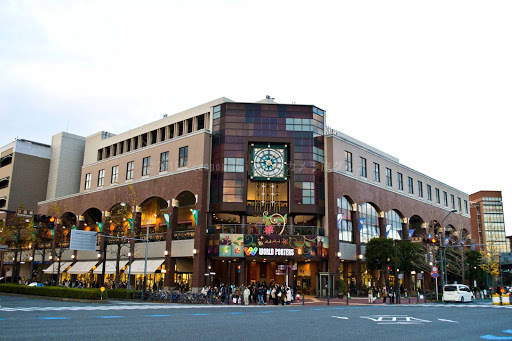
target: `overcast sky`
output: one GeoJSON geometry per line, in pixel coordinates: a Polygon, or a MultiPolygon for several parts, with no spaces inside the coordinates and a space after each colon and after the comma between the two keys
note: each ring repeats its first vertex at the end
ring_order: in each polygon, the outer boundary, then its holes
{"type": "Polygon", "coordinates": [[[238,101],[257,101],[269,94],[281,103],[313,104],[327,111],[327,124],[396,157],[404,164],[469,194],[481,190],[503,190],[507,233],[512,234],[511,128],[512,84],[512,1],[446,1],[363,1],[265,1],[228,0],[224,1],[4,1],[0,2],[0,147],[19,137],[49,143],[53,134],[64,131],[86,136],[101,130],[118,133],[222,96],[238,101]]]}

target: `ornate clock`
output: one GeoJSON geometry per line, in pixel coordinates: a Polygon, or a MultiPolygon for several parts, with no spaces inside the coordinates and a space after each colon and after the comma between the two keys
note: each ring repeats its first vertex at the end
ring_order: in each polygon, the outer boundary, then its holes
{"type": "Polygon", "coordinates": [[[251,179],[257,180],[280,181],[286,180],[287,168],[287,145],[253,144],[251,150],[251,179]]]}

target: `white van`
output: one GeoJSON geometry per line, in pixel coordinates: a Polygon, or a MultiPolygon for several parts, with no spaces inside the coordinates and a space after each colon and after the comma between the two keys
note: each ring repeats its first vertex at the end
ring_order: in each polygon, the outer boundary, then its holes
{"type": "Polygon", "coordinates": [[[473,293],[471,291],[468,286],[459,284],[450,284],[444,286],[443,294],[442,299],[445,302],[462,302],[460,303],[468,302],[472,302],[474,299],[473,293]]]}

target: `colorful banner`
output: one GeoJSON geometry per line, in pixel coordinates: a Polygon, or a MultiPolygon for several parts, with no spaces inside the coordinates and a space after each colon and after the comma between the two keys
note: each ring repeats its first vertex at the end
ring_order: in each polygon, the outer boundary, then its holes
{"type": "Polygon", "coordinates": [[[386,237],[387,239],[391,230],[392,226],[393,225],[390,224],[386,225],[386,237]]]}
{"type": "Polygon", "coordinates": [[[55,235],[55,230],[54,229],[50,229],[50,231],[52,239],[54,239],[55,235]]]}
{"type": "Polygon", "coordinates": [[[409,232],[409,239],[411,239],[415,231],[415,229],[410,229],[409,232]]]}
{"type": "Polygon", "coordinates": [[[134,219],[130,218],[127,219],[127,220],[129,224],[131,230],[133,233],[134,227],[134,219]]]}
{"type": "Polygon", "coordinates": [[[361,218],[360,220],[359,218],[359,230],[361,233],[361,229],[362,230],[365,223],[365,218],[361,218]]]}
{"type": "Polygon", "coordinates": [[[167,227],[168,230],[170,226],[170,213],[165,213],[163,214],[167,227]]]}
{"type": "Polygon", "coordinates": [[[342,222],[344,218],[344,213],[340,213],[342,214],[337,214],[337,229],[340,230],[342,229],[342,222]]]}
{"type": "Polygon", "coordinates": [[[77,230],[77,226],[74,225],[70,228],[73,230],[77,230]]]}
{"type": "Polygon", "coordinates": [[[192,212],[193,219],[194,225],[196,225],[197,227],[198,221],[198,210],[193,209],[191,210],[192,212]]]}
{"type": "Polygon", "coordinates": [[[99,222],[98,221],[97,225],[99,229],[99,232],[102,233],[103,231],[103,223],[99,222]]]}
{"type": "Polygon", "coordinates": [[[244,234],[220,234],[219,241],[219,257],[244,257],[244,251],[243,253],[244,245],[243,241],[244,237],[244,234]]]}

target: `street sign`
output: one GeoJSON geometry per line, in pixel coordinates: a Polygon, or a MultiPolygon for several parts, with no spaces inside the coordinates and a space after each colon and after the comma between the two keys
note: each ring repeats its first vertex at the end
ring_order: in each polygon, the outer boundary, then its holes
{"type": "Polygon", "coordinates": [[[96,251],[97,236],[97,232],[93,231],[71,230],[70,245],[70,249],[73,250],[96,251]]]}
{"type": "Polygon", "coordinates": [[[32,218],[35,212],[28,210],[17,209],[16,211],[16,215],[20,217],[32,218]]]}
{"type": "Polygon", "coordinates": [[[6,245],[0,245],[0,251],[7,251],[8,250],[8,246],[6,245]]]}
{"type": "Polygon", "coordinates": [[[438,278],[439,274],[437,272],[433,272],[435,273],[432,273],[432,277],[434,278],[438,278]]]}
{"type": "Polygon", "coordinates": [[[398,275],[398,279],[401,280],[403,280],[404,274],[403,273],[399,273],[398,275]]]}
{"type": "Polygon", "coordinates": [[[286,272],[284,271],[276,270],[275,274],[278,275],[286,275],[286,272]]]}
{"type": "Polygon", "coordinates": [[[432,272],[435,272],[433,273],[438,272],[438,268],[434,266],[432,268],[432,272]]]}
{"type": "Polygon", "coordinates": [[[297,270],[297,266],[295,265],[278,265],[278,270],[285,271],[286,271],[287,267],[288,269],[289,270],[297,270]]]}
{"type": "Polygon", "coordinates": [[[422,237],[412,237],[411,240],[411,242],[416,243],[420,243],[424,240],[423,239],[422,237]]]}

